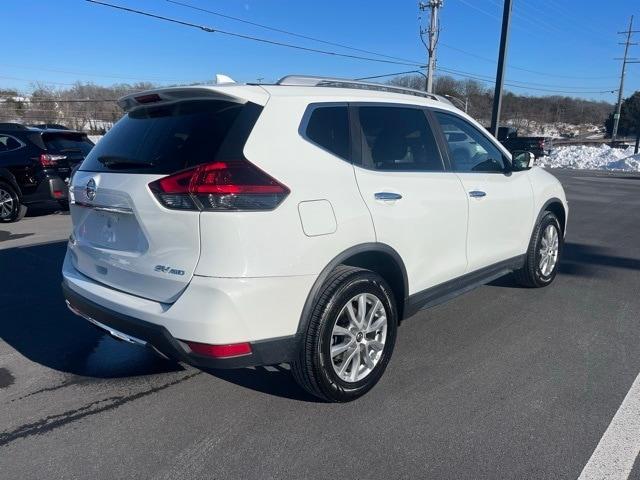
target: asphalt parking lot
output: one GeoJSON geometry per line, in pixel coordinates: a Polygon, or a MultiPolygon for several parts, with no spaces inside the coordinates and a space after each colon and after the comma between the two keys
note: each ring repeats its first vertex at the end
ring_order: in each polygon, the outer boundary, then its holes
{"type": "MultiPolygon", "coordinates": [[[[0,478],[42,478],[451,478],[578,479],[640,372],[640,176],[555,171],[567,190],[571,210],[566,248],[559,275],[552,287],[536,290],[517,288],[509,276],[415,316],[401,326],[394,357],[380,384],[361,400],[343,405],[318,403],[297,387],[285,366],[218,372],[204,372],[160,359],[147,351],[112,339],[67,311],[60,293],[60,270],[70,223],[68,215],[41,210],[18,223],[0,226],[0,478]]],[[[639,460],[629,476],[640,480],[639,460]]],[[[618,479],[629,473],[620,467],[618,479]]]]}

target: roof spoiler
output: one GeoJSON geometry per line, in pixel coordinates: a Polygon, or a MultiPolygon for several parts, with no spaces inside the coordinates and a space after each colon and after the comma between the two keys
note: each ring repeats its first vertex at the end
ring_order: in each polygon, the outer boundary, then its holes
{"type": "Polygon", "coordinates": [[[225,84],[225,85],[174,87],[150,90],[134,93],[120,98],[117,102],[120,107],[125,111],[129,111],[135,108],[148,105],[158,105],[180,101],[195,100],[223,100],[243,104],[250,101],[262,105],[266,104],[269,95],[262,89],[249,86],[243,86],[235,84],[225,84]]]}

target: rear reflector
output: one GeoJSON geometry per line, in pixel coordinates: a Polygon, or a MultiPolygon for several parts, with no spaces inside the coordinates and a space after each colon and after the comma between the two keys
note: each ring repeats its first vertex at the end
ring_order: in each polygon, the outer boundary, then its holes
{"type": "Polygon", "coordinates": [[[54,190],[53,193],[54,198],[60,198],[64,197],[64,192],[60,190],[54,190]]]}
{"type": "Polygon", "coordinates": [[[185,342],[194,353],[215,358],[227,358],[248,355],[252,353],[251,347],[250,343],[243,343],[220,345],[214,345],[192,342],[185,342]]]}
{"type": "Polygon", "coordinates": [[[241,160],[219,161],[201,165],[197,167],[179,172],[151,183],[149,187],[164,206],[171,209],[200,210],[272,210],[289,194],[289,189],[248,161],[243,159],[241,160]]]}

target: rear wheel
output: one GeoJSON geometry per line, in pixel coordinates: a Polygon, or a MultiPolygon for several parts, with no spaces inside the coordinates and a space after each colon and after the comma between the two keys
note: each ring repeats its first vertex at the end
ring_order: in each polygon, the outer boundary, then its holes
{"type": "Polygon", "coordinates": [[[23,218],[27,210],[26,206],[20,204],[18,195],[15,189],[6,182],[0,181],[0,222],[5,222],[5,223],[18,221],[23,218]]]}
{"type": "Polygon", "coordinates": [[[395,303],[391,290],[382,277],[371,271],[347,266],[339,266],[328,278],[313,308],[298,358],[292,366],[294,378],[308,392],[326,401],[339,402],[354,400],[373,388],[384,372],[392,354],[395,342],[397,326],[397,316],[395,303]]]}
{"type": "Polygon", "coordinates": [[[548,286],[556,276],[563,245],[562,230],[558,218],[551,212],[547,211],[543,216],[534,230],[526,256],[526,260],[523,268],[515,272],[516,279],[521,285],[534,288],[548,286]]]}

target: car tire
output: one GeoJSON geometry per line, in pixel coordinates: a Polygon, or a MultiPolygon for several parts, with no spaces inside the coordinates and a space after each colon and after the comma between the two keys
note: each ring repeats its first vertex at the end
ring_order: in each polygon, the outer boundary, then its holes
{"type": "Polygon", "coordinates": [[[536,226],[532,235],[523,268],[514,272],[516,280],[522,286],[533,288],[545,287],[553,281],[556,275],[563,248],[563,237],[562,228],[558,219],[554,213],[546,211],[536,226]]]}
{"type": "Polygon", "coordinates": [[[293,376],[299,385],[314,396],[329,402],[346,402],[358,398],[374,387],[384,372],[393,352],[397,330],[397,309],[391,289],[382,277],[371,271],[359,268],[341,265],[330,274],[319,293],[313,306],[302,338],[297,360],[292,363],[293,376]]]}
{"type": "Polygon", "coordinates": [[[0,222],[7,223],[19,221],[24,217],[27,211],[27,207],[20,203],[20,199],[16,190],[9,184],[3,181],[0,181],[0,222]]]}

